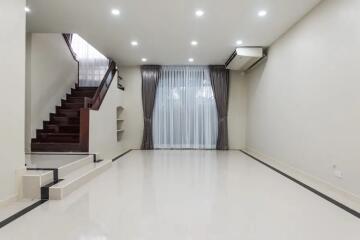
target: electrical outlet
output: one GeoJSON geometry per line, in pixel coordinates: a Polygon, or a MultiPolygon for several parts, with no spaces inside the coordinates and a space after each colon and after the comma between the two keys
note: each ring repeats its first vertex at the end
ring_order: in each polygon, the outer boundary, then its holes
{"type": "Polygon", "coordinates": [[[343,174],[341,170],[337,169],[335,169],[334,172],[334,174],[337,178],[342,179],[343,178],[343,174]]]}
{"type": "Polygon", "coordinates": [[[333,173],[337,178],[341,179],[343,178],[343,174],[341,170],[339,170],[337,165],[334,161],[332,164],[333,172],[333,173]]]}

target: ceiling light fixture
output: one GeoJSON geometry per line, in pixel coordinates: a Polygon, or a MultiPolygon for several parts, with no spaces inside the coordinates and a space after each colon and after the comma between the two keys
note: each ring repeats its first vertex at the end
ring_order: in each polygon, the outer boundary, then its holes
{"type": "Polygon", "coordinates": [[[194,62],[194,59],[193,58],[189,58],[188,61],[190,62],[194,62]]]}
{"type": "Polygon", "coordinates": [[[237,40],[236,43],[237,46],[239,46],[243,44],[243,41],[241,40],[237,40]]]}
{"type": "Polygon", "coordinates": [[[199,9],[200,10],[196,10],[195,14],[197,17],[201,17],[206,13],[204,11],[199,9]]]}
{"type": "Polygon", "coordinates": [[[141,61],[143,62],[147,62],[147,58],[142,58],[141,61]]]}
{"type": "Polygon", "coordinates": [[[138,42],[136,41],[132,41],[131,44],[133,46],[138,46],[138,42]]]}
{"type": "Polygon", "coordinates": [[[30,12],[31,11],[29,7],[25,6],[27,7],[24,8],[25,12],[30,12]]]}
{"type": "Polygon", "coordinates": [[[112,9],[111,12],[113,15],[120,15],[120,10],[116,9],[112,9]]]}
{"type": "Polygon", "coordinates": [[[267,11],[266,10],[262,10],[258,12],[258,16],[261,17],[265,17],[267,15],[267,11]]]}
{"type": "Polygon", "coordinates": [[[191,45],[193,46],[197,46],[198,44],[198,42],[196,41],[191,41],[191,45]]]}

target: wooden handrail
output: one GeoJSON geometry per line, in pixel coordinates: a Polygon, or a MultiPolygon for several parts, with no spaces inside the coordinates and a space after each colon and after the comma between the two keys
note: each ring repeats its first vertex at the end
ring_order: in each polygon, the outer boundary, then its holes
{"type": "Polygon", "coordinates": [[[69,38],[71,34],[68,33],[64,33],[62,34],[69,49],[71,53],[74,60],[79,63],[79,60],[78,62],[77,58],[76,54],[72,48],[71,43],[69,38]]]}
{"type": "Polygon", "coordinates": [[[114,61],[110,60],[109,68],[108,69],[104,76],[104,77],[93,97],[90,102],[91,104],[91,106],[88,105],[89,108],[93,110],[99,110],[100,107],[112,82],[117,70],[116,68],[116,64],[114,61]]]}
{"type": "MultiPolygon", "coordinates": [[[[102,80],[93,97],[94,98],[85,98],[84,107],[80,109],[80,139],[79,143],[81,147],[81,151],[85,152],[89,151],[89,136],[90,110],[99,110],[100,107],[103,101],[110,86],[117,71],[116,63],[109,59],[109,67],[102,80]]],[[[69,37],[69,34],[63,34],[66,43],[74,59],[78,64],[78,85],[79,83],[79,61],[77,60],[76,53],[73,51],[69,37]]]]}
{"type": "Polygon", "coordinates": [[[115,75],[117,71],[116,64],[114,61],[110,61],[109,67],[100,85],[95,93],[93,98],[85,98],[84,104],[84,108],[80,109],[80,144],[82,151],[86,152],[89,151],[89,132],[90,114],[90,110],[99,110],[100,107],[110,86],[115,75]]]}

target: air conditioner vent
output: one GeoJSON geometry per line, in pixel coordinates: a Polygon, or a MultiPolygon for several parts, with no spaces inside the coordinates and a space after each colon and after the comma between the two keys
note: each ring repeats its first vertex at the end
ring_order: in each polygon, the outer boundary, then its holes
{"type": "Polygon", "coordinates": [[[245,72],[252,68],[255,65],[261,60],[265,57],[264,51],[263,48],[257,47],[246,47],[242,48],[237,48],[226,63],[226,68],[232,70],[239,70],[245,72]]]}

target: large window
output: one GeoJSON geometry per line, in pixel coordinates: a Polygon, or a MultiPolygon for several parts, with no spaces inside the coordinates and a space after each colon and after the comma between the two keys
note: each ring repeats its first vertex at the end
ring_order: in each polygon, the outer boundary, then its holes
{"type": "Polygon", "coordinates": [[[153,116],[153,130],[154,148],[163,149],[212,149],[216,148],[218,125],[217,111],[213,91],[211,86],[209,70],[207,66],[163,66],[161,70],[161,75],[158,88],[157,89],[156,98],[153,116]]]}
{"type": "Polygon", "coordinates": [[[97,87],[101,82],[108,68],[109,62],[107,58],[77,34],[72,34],[71,46],[76,55],[77,59],[79,62],[79,80],[80,86],[87,87],[97,87]]]}

